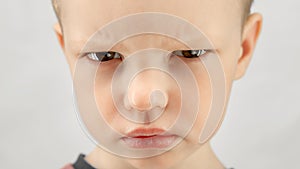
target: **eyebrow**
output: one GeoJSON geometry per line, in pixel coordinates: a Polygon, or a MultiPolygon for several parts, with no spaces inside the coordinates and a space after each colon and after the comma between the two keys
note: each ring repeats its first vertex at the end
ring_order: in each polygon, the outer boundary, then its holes
{"type": "MultiPolygon", "coordinates": [[[[145,34],[153,34],[162,35],[174,39],[191,48],[199,48],[203,47],[208,48],[213,48],[211,43],[203,32],[199,30],[197,26],[180,17],[169,14],[158,12],[145,12],[136,14],[128,15],[108,23],[104,25],[88,38],[86,42],[82,48],[80,53],[84,53],[98,50],[97,51],[101,50],[106,51],[126,39],[131,37],[140,35],[145,34]],[[168,24],[164,24],[166,20],[169,20],[168,24]],[[157,27],[157,24],[162,25],[157,27]]],[[[165,43],[160,42],[164,47],[167,44],[173,44],[172,41],[166,40],[165,43]]],[[[126,45],[122,45],[123,49],[128,49],[126,45]]],[[[84,41],[81,38],[80,42],[84,41]]]]}
{"type": "MultiPolygon", "coordinates": [[[[79,47],[81,46],[82,48],[79,53],[80,56],[91,52],[114,51],[117,52],[121,50],[123,54],[125,53],[129,54],[134,52],[136,51],[131,50],[130,47],[132,44],[128,45],[121,40],[115,43],[116,44],[108,43],[102,44],[103,40],[96,38],[98,40],[92,40],[93,38],[86,43],[87,44],[82,45],[82,44],[85,40],[80,40],[76,41],[81,44],[78,44],[75,46],[79,47]],[[116,48],[113,50],[111,49],[116,48]]],[[[179,43],[175,43],[173,42],[177,40],[168,36],[168,38],[166,39],[159,40],[159,44],[152,46],[162,46],[160,47],[152,47],[155,48],[165,50],[171,52],[175,50],[183,50],[204,49],[210,49],[214,50],[214,48],[208,41],[200,42],[202,40],[199,40],[200,44],[199,42],[197,46],[190,47],[185,43],[179,40],[176,41],[179,43]]],[[[144,46],[145,47],[138,49],[140,50],[144,49],[151,48],[152,44],[144,46]]]]}

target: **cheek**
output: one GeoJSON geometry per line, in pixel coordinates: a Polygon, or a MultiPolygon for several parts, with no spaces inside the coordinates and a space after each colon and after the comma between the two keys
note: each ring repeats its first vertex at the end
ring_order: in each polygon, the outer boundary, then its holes
{"type": "Polygon", "coordinates": [[[198,86],[199,98],[200,96],[199,103],[199,108],[198,106],[199,111],[197,117],[189,135],[186,138],[187,141],[192,143],[194,144],[198,144],[199,140],[199,135],[202,129],[209,112],[211,104],[212,96],[212,88],[210,82],[210,77],[205,67],[202,63],[198,62],[199,63],[190,63],[188,64],[197,82],[198,86]]]}
{"type": "Polygon", "coordinates": [[[115,109],[114,102],[112,96],[111,87],[113,76],[114,71],[117,66],[117,64],[111,67],[110,67],[106,65],[104,63],[102,67],[101,64],[96,74],[94,88],[95,98],[98,110],[108,124],[110,124],[114,123],[115,119],[121,118],[120,117],[120,116],[117,112],[116,107],[115,109]]]}
{"type": "MultiPolygon", "coordinates": [[[[190,64],[191,69],[196,77],[199,88],[200,98],[199,113],[197,119],[193,128],[187,138],[187,140],[193,143],[197,144],[199,140],[199,135],[204,127],[206,119],[208,118],[211,108],[211,106],[216,106],[212,103],[213,95],[214,90],[211,85],[211,78],[204,65],[198,66],[200,65],[194,65],[190,64]]],[[[225,82],[225,87],[226,93],[224,102],[225,106],[224,111],[220,113],[222,113],[221,119],[218,123],[214,124],[216,128],[213,134],[208,140],[215,134],[217,130],[221,125],[225,112],[232,85],[232,82],[234,78],[235,71],[237,64],[237,60],[239,52],[238,48],[235,50],[229,50],[225,50],[219,54],[220,61],[223,67],[224,76],[225,82]]]]}
{"type": "Polygon", "coordinates": [[[231,88],[232,83],[235,78],[236,71],[238,64],[238,60],[240,57],[240,45],[238,40],[235,41],[235,43],[230,44],[230,45],[219,53],[220,57],[224,70],[225,77],[226,79],[226,84],[228,93],[228,95],[231,88]]]}

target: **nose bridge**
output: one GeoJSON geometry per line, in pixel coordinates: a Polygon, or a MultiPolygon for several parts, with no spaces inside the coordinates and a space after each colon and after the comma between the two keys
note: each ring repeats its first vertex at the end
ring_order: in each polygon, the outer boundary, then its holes
{"type": "Polygon", "coordinates": [[[188,48],[183,43],[178,40],[174,39],[174,37],[170,37],[166,35],[151,33],[144,33],[146,34],[141,34],[134,36],[128,38],[115,45],[112,49],[118,51],[120,51],[125,57],[134,53],[141,50],[152,48],[164,50],[168,51],[172,51],[176,49],[182,48],[183,49],[188,48]]]}
{"type": "Polygon", "coordinates": [[[125,69],[123,75],[127,76],[126,72],[137,72],[133,74],[129,73],[129,76],[134,75],[130,78],[130,82],[129,82],[126,96],[130,107],[136,109],[140,111],[148,110],[157,107],[164,108],[168,101],[169,85],[171,85],[171,81],[169,76],[166,71],[168,68],[168,52],[160,50],[154,49],[148,49],[146,50],[140,51],[130,56],[125,64],[125,69]]]}

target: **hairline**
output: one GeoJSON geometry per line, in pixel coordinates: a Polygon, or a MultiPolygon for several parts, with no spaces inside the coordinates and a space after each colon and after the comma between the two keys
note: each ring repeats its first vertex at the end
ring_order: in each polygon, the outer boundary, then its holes
{"type": "MultiPolygon", "coordinates": [[[[242,19],[242,27],[244,24],[251,12],[251,8],[254,1],[255,0],[236,0],[239,1],[245,1],[243,7],[242,11],[243,10],[244,11],[243,15],[241,19],[242,19]]],[[[62,32],[63,32],[62,24],[61,19],[61,14],[60,10],[61,12],[60,6],[57,1],[60,1],[58,0],[51,0],[52,6],[55,12],[55,14],[60,26],[61,26],[62,32]]]]}

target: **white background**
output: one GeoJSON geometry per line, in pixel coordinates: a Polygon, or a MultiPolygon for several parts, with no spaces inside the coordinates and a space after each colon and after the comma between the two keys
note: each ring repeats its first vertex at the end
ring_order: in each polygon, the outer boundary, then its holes
{"type": "MultiPolygon", "coordinates": [[[[89,153],[94,146],[81,130],[77,121],[73,106],[71,84],[71,77],[64,57],[56,40],[52,27],[56,20],[49,1],[33,0],[10,0],[1,2],[0,11],[0,113],[0,168],[11,169],[21,168],[30,169],[37,169],[41,168],[48,169],[59,168],[68,162],[74,162],[80,152],[89,153]]],[[[232,93],[227,115],[220,130],[214,138],[212,142],[213,147],[220,159],[227,167],[231,166],[237,169],[296,169],[300,168],[299,156],[300,152],[300,88],[300,55],[300,2],[296,0],[274,1],[257,0],[253,10],[263,13],[264,23],[262,34],[256,52],[246,76],[242,80],[235,82],[232,93]]]]}

